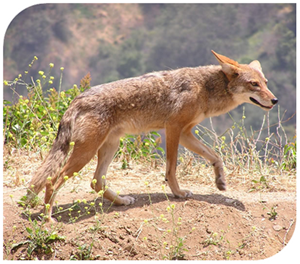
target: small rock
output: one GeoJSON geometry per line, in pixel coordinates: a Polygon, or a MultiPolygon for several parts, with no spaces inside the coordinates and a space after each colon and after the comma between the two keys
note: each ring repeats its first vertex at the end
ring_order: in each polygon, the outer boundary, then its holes
{"type": "Polygon", "coordinates": [[[206,232],[209,234],[213,233],[211,232],[213,231],[208,228],[210,227],[206,227],[206,232]]]}
{"type": "Polygon", "coordinates": [[[280,225],[274,225],[273,228],[275,231],[279,231],[283,229],[280,225]]]}
{"type": "Polygon", "coordinates": [[[226,201],[225,202],[229,204],[233,204],[235,200],[233,199],[228,198],[224,200],[226,201]]]}
{"type": "Polygon", "coordinates": [[[130,254],[130,256],[134,256],[138,254],[138,253],[135,248],[134,245],[129,245],[125,247],[124,250],[129,252],[130,254]]]}

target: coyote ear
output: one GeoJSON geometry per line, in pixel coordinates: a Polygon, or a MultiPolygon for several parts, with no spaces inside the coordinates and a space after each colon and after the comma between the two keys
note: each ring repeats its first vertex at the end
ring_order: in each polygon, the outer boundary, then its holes
{"type": "Polygon", "coordinates": [[[249,65],[251,67],[261,72],[262,72],[262,68],[260,62],[257,60],[252,61],[249,65]]]}
{"type": "Polygon", "coordinates": [[[211,50],[211,51],[215,56],[221,65],[225,63],[228,64],[238,67],[239,67],[239,66],[238,62],[235,61],[227,57],[216,53],[215,51],[211,50]]]}
{"type": "Polygon", "coordinates": [[[234,76],[238,75],[238,70],[239,66],[238,62],[235,61],[225,56],[218,54],[212,50],[211,51],[215,56],[222,67],[222,70],[228,79],[231,80],[234,76]]]}

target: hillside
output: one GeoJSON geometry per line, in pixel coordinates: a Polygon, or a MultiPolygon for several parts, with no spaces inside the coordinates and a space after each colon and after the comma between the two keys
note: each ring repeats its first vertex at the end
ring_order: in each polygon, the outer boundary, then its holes
{"type": "MultiPolygon", "coordinates": [[[[5,79],[11,79],[19,72],[27,68],[28,63],[32,60],[33,56],[37,56],[39,60],[35,67],[38,69],[44,69],[51,62],[57,65],[56,74],[61,66],[65,67],[64,85],[65,89],[70,88],[74,83],[78,83],[81,78],[89,71],[96,72],[96,68],[90,66],[92,58],[96,58],[99,52],[99,47],[104,44],[109,45],[116,45],[134,28],[143,21],[138,5],[129,5],[124,9],[125,5],[93,4],[88,5],[66,4],[59,5],[53,4],[47,4],[30,7],[19,14],[11,23],[7,31],[5,39],[5,50],[4,73],[5,79]]],[[[97,80],[97,76],[93,77],[97,80]]]]}

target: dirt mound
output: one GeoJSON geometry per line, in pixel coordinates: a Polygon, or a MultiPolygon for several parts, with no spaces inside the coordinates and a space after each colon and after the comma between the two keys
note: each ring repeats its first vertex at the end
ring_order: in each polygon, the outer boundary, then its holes
{"type": "MultiPolygon", "coordinates": [[[[296,222],[296,206],[295,175],[290,175],[285,185],[268,183],[272,188],[253,188],[253,182],[244,184],[228,176],[228,191],[220,192],[213,185],[212,170],[203,168],[207,176],[206,182],[197,174],[180,176],[179,181],[182,188],[189,189],[195,194],[191,199],[174,199],[167,187],[162,186],[164,170],[163,165],[153,168],[148,164],[133,164],[132,168],[122,169],[120,163],[114,162],[107,176],[111,188],[121,194],[129,194],[136,199],[135,204],[128,206],[114,206],[96,193],[91,192],[90,183],[95,164],[94,160],[81,172],[78,179],[69,180],[67,185],[58,194],[53,216],[58,222],[53,224],[40,222],[43,205],[31,210],[30,222],[27,210],[23,210],[16,203],[26,192],[25,186],[39,163],[37,154],[27,155],[21,154],[10,157],[11,167],[4,167],[3,224],[3,259],[40,259],[59,260],[82,259],[117,260],[151,260],[174,259],[197,260],[241,260],[264,259],[274,255],[283,249],[293,235],[296,222]]],[[[180,166],[177,174],[181,175],[180,166]]]]}

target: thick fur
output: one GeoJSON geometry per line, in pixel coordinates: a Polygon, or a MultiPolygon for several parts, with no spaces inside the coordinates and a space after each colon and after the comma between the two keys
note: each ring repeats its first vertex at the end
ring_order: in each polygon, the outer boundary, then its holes
{"type": "Polygon", "coordinates": [[[228,112],[240,104],[247,102],[257,105],[266,110],[270,110],[278,100],[267,88],[267,83],[258,61],[254,61],[248,65],[242,65],[224,56],[213,52],[220,64],[218,67],[214,65],[194,68],[183,68],[175,70],[149,73],[142,76],[118,81],[93,87],[75,98],[61,120],[57,137],[45,161],[32,180],[28,191],[28,195],[38,194],[46,185],[45,204],[50,204],[50,209],[46,212],[50,220],[53,201],[58,190],[65,181],[64,176],[72,177],[74,172],[81,170],[91,159],[94,155],[98,154],[98,163],[94,178],[98,182],[91,186],[97,191],[104,190],[104,197],[117,204],[129,205],[135,201],[131,196],[121,197],[109,189],[105,188],[105,180],[101,177],[106,174],[109,165],[119,145],[119,138],[125,134],[136,134],[151,130],[166,129],[166,149],[167,157],[166,180],[173,193],[177,197],[189,197],[193,194],[189,191],[180,189],[175,175],[177,158],[178,144],[182,145],[207,159],[214,167],[217,187],[221,190],[226,190],[225,179],[222,162],[218,155],[194,137],[191,130],[194,126],[206,118],[228,112]],[[76,143],[69,158],[67,158],[70,142],[76,143]]]}

